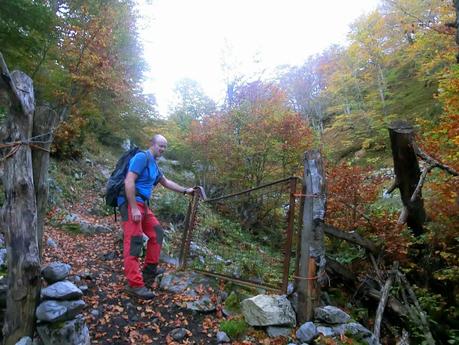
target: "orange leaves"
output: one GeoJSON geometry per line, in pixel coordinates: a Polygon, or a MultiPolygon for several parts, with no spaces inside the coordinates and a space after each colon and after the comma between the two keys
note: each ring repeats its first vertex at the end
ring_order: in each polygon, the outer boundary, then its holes
{"type": "Polygon", "coordinates": [[[353,230],[357,229],[377,236],[380,242],[384,243],[387,251],[395,256],[399,259],[403,259],[407,249],[407,240],[401,236],[402,228],[396,226],[396,216],[384,210],[379,210],[371,212],[369,206],[373,204],[377,197],[383,178],[371,175],[371,167],[365,168],[343,164],[328,169],[327,180],[327,193],[328,197],[327,206],[327,222],[343,230],[353,230]]]}
{"type": "Polygon", "coordinates": [[[201,122],[194,121],[191,125],[190,145],[196,148],[196,155],[209,166],[208,172],[212,174],[210,183],[231,185],[233,189],[239,189],[257,185],[265,181],[292,174],[301,167],[301,157],[305,149],[309,147],[312,141],[312,133],[306,120],[288,108],[284,93],[273,84],[258,81],[239,85],[233,95],[231,107],[219,113],[204,117],[201,122]]]}

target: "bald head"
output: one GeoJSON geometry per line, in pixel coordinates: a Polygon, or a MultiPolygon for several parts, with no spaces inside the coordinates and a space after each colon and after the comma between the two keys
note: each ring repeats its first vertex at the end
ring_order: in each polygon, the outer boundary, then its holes
{"type": "Polygon", "coordinates": [[[165,137],[159,134],[155,134],[152,138],[151,141],[151,145],[150,150],[152,154],[155,158],[158,158],[163,155],[164,152],[167,148],[167,141],[165,137]]]}
{"type": "Polygon", "coordinates": [[[151,144],[154,144],[158,142],[165,142],[167,145],[167,141],[165,137],[159,134],[155,134],[152,138],[151,140],[151,144]]]}

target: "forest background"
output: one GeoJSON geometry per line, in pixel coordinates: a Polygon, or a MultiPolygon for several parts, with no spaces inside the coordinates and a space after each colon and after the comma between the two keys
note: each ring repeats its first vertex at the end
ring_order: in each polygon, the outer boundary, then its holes
{"type": "MultiPolygon", "coordinates": [[[[431,172],[423,191],[429,221],[423,235],[415,237],[402,225],[396,224],[401,204],[380,197],[391,182],[379,173],[392,165],[387,127],[394,119],[405,119],[416,127],[418,144],[431,155],[455,168],[459,169],[459,67],[456,56],[454,4],[448,1],[383,0],[378,9],[360,18],[351,25],[348,46],[332,46],[321,53],[310,57],[301,66],[280,66],[276,76],[269,80],[241,75],[228,82],[226,98],[219,104],[206,95],[196,81],[183,79],[176,87],[178,101],[167,119],[158,117],[153,96],[142,94],[142,81],[146,67],[136,27],[138,15],[132,0],[17,0],[0,2],[0,49],[11,70],[20,69],[33,78],[37,103],[48,105],[58,113],[61,121],[56,131],[52,154],[58,165],[89,155],[116,157],[122,150],[121,144],[127,139],[144,148],[152,134],[162,132],[169,140],[168,158],[180,161],[183,168],[194,172],[197,184],[203,185],[210,197],[257,186],[272,180],[292,175],[302,176],[302,154],[308,148],[320,148],[326,159],[328,197],[327,222],[343,229],[353,229],[383,245],[389,259],[400,261],[406,272],[412,274],[420,301],[441,338],[455,344],[459,343],[458,284],[459,280],[458,181],[442,172],[431,172]],[[421,242],[427,248],[420,261],[413,259],[410,249],[421,242]]],[[[334,248],[343,261],[350,264],[359,256],[347,248],[334,248]]],[[[0,125],[6,116],[4,110],[0,108],[0,125]]]]}

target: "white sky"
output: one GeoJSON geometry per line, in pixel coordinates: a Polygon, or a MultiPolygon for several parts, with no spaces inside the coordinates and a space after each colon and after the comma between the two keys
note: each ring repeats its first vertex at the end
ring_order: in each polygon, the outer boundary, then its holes
{"type": "Polygon", "coordinates": [[[153,93],[156,97],[160,114],[165,117],[173,100],[173,90],[176,82],[183,78],[190,78],[199,82],[208,96],[217,101],[224,97],[225,79],[232,75],[253,75],[283,64],[298,65],[305,61],[308,56],[320,52],[333,43],[344,43],[349,29],[348,25],[361,15],[376,8],[379,0],[138,0],[141,19],[139,23],[140,35],[144,48],[144,56],[150,68],[144,84],[144,93],[153,93]],[[232,72],[224,72],[223,62],[232,66],[232,72]]]}

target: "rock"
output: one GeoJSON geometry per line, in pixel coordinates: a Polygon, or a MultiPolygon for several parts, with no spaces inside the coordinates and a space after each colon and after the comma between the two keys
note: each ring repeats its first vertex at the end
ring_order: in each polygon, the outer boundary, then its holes
{"type": "Polygon", "coordinates": [[[71,300],[81,298],[83,294],[81,290],[76,286],[72,283],[68,281],[61,281],[53,284],[41,290],[41,295],[43,300],[47,300],[51,299],[58,300],[71,300]]]}
{"type": "Polygon", "coordinates": [[[51,322],[55,322],[65,320],[71,320],[82,311],[86,304],[83,300],[69,301],[60,301],[48,300],[43,302],[37,307],[36,312],[36,316],[38,320],[42,321],[51,322]]]}
{"type": "Polygon", "coordinates": [[[97,224],[93,224],[85,221],[80,221],[79,223],[80,231],[85,234],[89,234],[89,235],[101,233],[108,233],[112,231],[110,227],[102,225],[97,224]]]}
{"type": "Polygon", "coordinates": [[[90,313],[93,317],[98,318],[100,315],[100,311],[97,309],[92,309],[90,312],[90,313]]]}
{"type": "Polygon", "coordinates": [[[302,342],[309,342],[311,341],[318,336],[318,332],[316,327],[313,322],[310,322],[310,321],[305,323],[298,329],[296,333],[296,337],[302,342]]]}
{"type": "Polygon", "coordinates": [[[290,325],[294,325],[296,323],[296,319],[294,311],[286,296],[277,296],[259,295],[254,297],[246,299],[241,302],[242,312],[247,323],[252,326],[290,325]]]}
{"type": "Polygon", "coordinates": [[[320,307],[316,308],[314,312],[316,320],[322,321],[329,324],[335,324],[346,323],[350,320],[350,316],[339,308],[332,306],[326,306],[324,307],[320,307]]]}
{"type": "Polygon", "coordinates": [[[57,327],[52,324],[46,324],[38,325],[37,328],[38,333],[44,344],[49,345],[90,345],[89,330],[82,317],[77,317],[76,319],[64,322],[62,327],[57,327]]]}
{"type": "Polygon", "coordinates": [[[78,286],[78,287],[82,292],[85,296],[86,295],[89,289],[87,285],[80,285],[82,286],[78,286]]]}
{"type": "Polygon", "coordinates": [[[169,334],[175,341],[181,341],[187,336],[188,330],[184,328],[175,328],[177,329],[173,329],[169,334]]]}
{"type": "Polygon", "coordinates": [[[51,238],[48,238],[46,243],[47,245],[48,246],[53,248],[57,248],[58,246],[56,242],[51,238]]]}
{"type": "Polygon", "coordinates": [[[287,288],[287,295],[291,295],[295,292],[295,288],[293,283],[291,282],[289,282],[287,288]]]}
{"type": "Polygon", "coordinates": [[[75,223],[80,221],[81,219],[77,214],[71,213],[67,215],[66,215],[63,220],[64,223],[75,223]]]}
{"type": "Polygon", "coordinates": [[[273,337],[272,338],[281,336],[284,337],[289,337],[291,332],[291,328],[285,327],[280,327],[270,326],[268,327],[267,327],[266,331],[269,337],[273,337]]]}
{"type": "Polygon", "coordinates": [[[106,261],[108,261],[113,260],[117,258],[117,256],[115,252],[110,252],[100,255],[100,259],[106,261]]]}
{"type": "Polygon", "coordinates": [[[187,309],[205,313],[214,311],[216,308],[215,304],[213,303],[208,295],[204,295],[203,297],[196,301],[191,302],[187,302],[187,309]]]}
{"type": "Polygon", "coordinates": [[[29,337],[23,337],[14,345],[32,345],[32,339],[29,337]]]}
{"type": "Polygon", "coordinates": [[[230,339],[225,332],[219,331],[216,336],[217,342],[217,344],[224,343],[229,343],[230,341],[230,339]]]}
{"type": "Polygon", "coordinates": [[[79,274],[79,276],[80,278],[89,280],[93,280],[94,278],[93,274],[89,271],[85,271],[79,274]]]}
{"type": "Polygon", "coordinates": [[[161,289],[175,293],[184,293],[186,290],[188,294],[194,293],[194,288],[200,285],[211,285],[212,282],[206,277],[198,274],[194,272],[169,272],[161,277],[160,287],[161,289]]]}
{"type": "Polygon", "coordinates": [[[0,308],[4,308],[6,307],[6,303],[8,286],[8,282],[7,277],[3,277],[1,278],[0,279],[0,308]]]}
{"type": "Polygon", "coordinates": [[[50,284],[54,283],[58,281],[61,281],[67,278],[69,274],[71,269],[70,265],[59,262],[53,262],[47,266],[42,270],[42,274],[45,280],[50,284]]]}
{"type": "Polygon", "coordinates": [[[176,267],[178,267],[179,263],[179,259],[177,258],[172,257],[162,252],[161,251],[160,257],[160,261],[167,264],[172,265],[176,267]]]}
{"type": "Polygon", "coordinates": [[[374,336],[372,332],[360,324],[353,322],[351,323],[344,324],[333,327],[334,332],[337,334],[347,334],[360,339],[364,340],[367,344],[372,345],[379,345],[379,343],[374,336]]]}
{"type": "Polygon", "coordinates": [[[3,269],[7,268],[7,249],[5,248],[0,248],[0,268],[3,269]]]}
{"type": "Polygon", "coordinates": [[[336,333],[331,327],[321,326],[317,326],[317,331],[318,333],[323,335],[327,337],[331,337],[335,335],[336,335],[336,333]]]}

